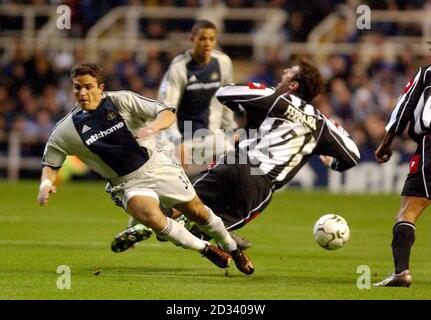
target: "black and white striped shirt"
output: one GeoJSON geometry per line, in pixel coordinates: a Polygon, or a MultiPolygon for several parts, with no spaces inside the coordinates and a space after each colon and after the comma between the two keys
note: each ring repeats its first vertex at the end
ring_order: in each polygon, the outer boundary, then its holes
{"type": "Polygon", "coordinates": [[[386,131],[390,133],[394,133],[398,135],[402,134],[408,124],[410,123],[409,130],[409,134],[415,141],[423,134],[428,133],[431,127],[431,65],[427,65],[427,66],[419,68],[415,75],[407,84],[402,94],[399,98],[386,126],[386,131]]]}
{"type": "MultiPolygon", "coordinates": [[[[315,154],[328,155],[334,157],[331,168],[340,171],[345,170],[357,164],[360,157],[358,149],[345,130],[335,122],[321,114],[315,107],[296,96],[289,94],[281,95],[272,88],[259,87],[256,83],[248,86],[232,85],[221,88],[216,95],[220,102],[226,105],[235,111],[245,111],[249,119],[257,129],[256,134],[249,134],[248,139],[242,140],[239,144],[239,149],[247,153],[249,161],[271,179],[276,188],[280,187],[290,181],[293,177],[306,162],[311,155],[315,154]]],[[[249,126],[249,132],[253,128],[249,126]]]]}

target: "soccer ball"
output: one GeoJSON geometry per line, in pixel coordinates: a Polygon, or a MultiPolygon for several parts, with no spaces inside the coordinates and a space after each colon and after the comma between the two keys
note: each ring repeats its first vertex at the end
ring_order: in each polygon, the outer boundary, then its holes
{"type": "Polygon", "coordinates": [[[326,214],[318,219],[314,226],[313,231],[314,239],[319,245],[325,249],[329,250],[333,250],[341,248],[348,241],[350,234],[349,227],[345,219],[338,215],[334,214],[326,214]]]}

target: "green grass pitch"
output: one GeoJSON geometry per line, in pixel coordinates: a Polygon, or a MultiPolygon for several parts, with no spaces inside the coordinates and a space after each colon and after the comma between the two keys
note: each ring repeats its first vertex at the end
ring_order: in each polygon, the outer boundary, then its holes
{"type": "Polygon", "coordinates": [[[243,275],[232,266],[227,272],[214,266],[197,253],[178,248],[169,243],[160,243],[154,237],[138,245],[136,249],[118,254],[110,252],[110,243],[114,234],[122,230],[127,222],[127,215],[111,204],[102,183],[72,183],[61,185],[47,207],[39,207],[36,203],[38,182],[23,182],[12,184],[1,182],[0,189],[0,299],[230,299],[429,299],[431,295],[431,248],[430,244],[431,216],[426,211],[417,224],[416,242],[412,252],[411,270],[414,280],[412,288],[374,288],[361,290],[357,288],[357,266],[368,265],[371,269],[371,282],[379,280],[392,271],[392,260],[390,248],[391,231],[399,204],[399,195],[336,195],[321,191],[307,193],[295,190],[277,193],[266,211],[238,233],[253,241],[253,246],[248,252],[255,264],[256,270],[252,276],[243,275]],[[348,220],[351,230],[351,238],[344,248],[336,251],[325,251],[313,241],[312,230],[314,222],[324,213],[338,213],[348,220]],[[71,290],[61,290],[56,288],[58,265],[68,265],[71,271],[71,290]]]}

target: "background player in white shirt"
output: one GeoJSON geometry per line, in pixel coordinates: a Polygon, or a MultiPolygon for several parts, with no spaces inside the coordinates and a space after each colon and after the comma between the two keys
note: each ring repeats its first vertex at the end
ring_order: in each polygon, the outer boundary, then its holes
{"type": "Polygon", "coordinates": [[[174,58],[160,85],[158,100],[177,109],[177,123],[163,133],[174,137],[179,146],[177,154],[187,174],[192,175],[204,169],[207,164],[212,163],[216,154],[216,148],[212,146],[218,143],[219,156],[227,150],[223,145],[227,142],[222,132],[216,129],[232,129],[236,126],[232,111],[219,103],[215,96],[215,92],[222,86],[233,82],[233,72],[232,61],[226,54],[214,49],[217,43],[217,30],[214,24],[206,20],[198,20],[192,28],[191,41],[193,45],[192,49],[188,50],[174,58]],[[202,131],[200,135],[196,136],[198,130],[202,131]]]}

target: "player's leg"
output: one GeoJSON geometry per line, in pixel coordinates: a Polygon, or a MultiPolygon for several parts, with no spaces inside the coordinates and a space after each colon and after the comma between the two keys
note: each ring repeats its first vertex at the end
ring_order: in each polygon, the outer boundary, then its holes
{"type": "MultiPolygon", "coordinates": [[[[169,165],[167,170],[158,172],[158,176],[157,180],[159,185],[159,189],[166,200],[172,204],[177,203],[182,203],[187,202],[194,198],[196,194],[188,179],[184,174],[179,166],[175,166],[172,159],[168,159],[161,153],[161,161],[169,165]],[[163,176],[168,175],[167,178],[163,176]]],[[[134,227],[126,230],[119,234],[114,241],[112,248],[114,252],[120,252],[125,250],[138,241],[143,240],[138,236],[136,236],[139,232],[140,225],[139,224],[134,227]]],[[[202,222],[209,220],[208,209],[202,207],[201,201],[199,202],[204,211],[203,215],[208,215],[202,222]]],[[[225,235],[221,237],[216,235],[215,239],[220,241],[220,239],[229,238],[225,235]]],[[[185,210],[192,210],[192,213],[197,210],[186,207],[185,210]]],[[[231,250],[235,246],[231,244],[231,250]]],[[[217,218],[214,223],[218,222],[217,218]]],[[[244,243],[244,239],[240,239],[244,243]]],[[[223,230],[224,226],[222,222],[223,230]]]]}
{"type": "MultiPolygon", "coordinates": [[[[122,252],[130,248],[133,248],[136,243],[149,239],[152,234],[152,230],[144,225],[130,215],[129,225],[126,229],[116,235],[111,244],[111,250],[117,253],[122,252]]],[[[162,210],[165,215],[175,220],[184,225],[187,230],[197,237],[204,240],[211,240],[211,238],[197,227],[196,223],[190,221],[179,211],[173,208],[173,214],[172,213],[167,214],[166,210],[162,210]]],[[[230,231],[228,232],[237,244],[237,246],[244,250],[250,248],[253,244],[248,240],[230,231]]],[[[158,241],[166,241],[166,240],[157,235],[158,241]]],[[[226,223],[222,217],[224,224],[226,223]]]]}
{"type": "Polygon", "coordinates": [[[214,239],[224,249],[228,251],[234,251],[237,247],[235,241],[231,238],[226,229],[221,218],[214,214],[214,212],[208,207],[204,205],[197,195],[192,200],[187,202],[176,204],[175,207],[177,209],[181,212],[190,220],[196,223],[199,228],[204,232],[214,239]]]}
{"type": "Polygon", "coordinates": [[[205,206],[196,195],[196,191],[177,160],[163,152],[159,152],[157,156],[159,162],[163,167],[154,167],[149,177],[154,178],[155,188],[162,204],[166,207],[174,207],[181,211],[187,217],[198,224],[201,229],[219,243],[220,246],[231,253],[237,267],[243,272],[247,274],[253,273],[254,269],[251,262],[242,252],[237,246],[235,242],[229,234],[224,225],[222,220],[213,213],[212,210],[205,206]]]}
{"type": "MultiPolygon", "coordinates": [[[[116,253],[122,252],[130,248],[134,248],[135,244],[142,241],[150,238],[153,233],[153,230],[144,225],[132,216],[130,216],[129,219],[128,227],[124,230],[116,235],[115,235],[114,239],[111,244],[111,250],[116,253]]],[[[172,208],[165,208],[161,206],[159,207],[165,216],[173,219],[184,225],[186,229],[190,231],[194,235],[199,238],[205,240],[211,240],[207,237],[201,237],[203,236],[200,234],[193,231],[197,229],[187,221],[178,210],[176,216],[173,212],[172,208]]],[[[157,240],[162,241],[167,241],[159,235],[156,235],[157,240]]]]}
{"type": "MultiPolygon", "coordinates": [[[[221,218],[229,233],[236,243],[238,247],[244,250],[249,248],[253,245],[249,240],[231,231],[229,227],[229,223],[234,219],[235,223],[238,222],[236,216],[229,214],[221,214],[217,212],[216,215],[221,218]],[[225,219],[228,215],[229,219],[225,219]]],[[[197,227],[196,223],[187,219],[178,209],[172,208],[172,218],[173,218],[182,223],[184,223],[185,227],[193,234],[198,237],[205,240],[211,240],[211,238],[197,227]]],[[[235,228],[235,230],[240,228],[245,224],[241,224],[238,228],[235,228]]]]}
{"type": "Polygon", "coordinates": [[[428,207],[431,201],[425,198],[408,196],[402,196],[401,201],[401,207],[397,216],[396,222],[393,229],[392,251],[394,262],[395,272],[382,281],[375,284],[375,286],[402,286],[406,287],[410,286],[412,282],[412,278],[409,270],[409,266],[411,249],[415,241],[415,223],[424,210],[428,207]]]}
{"type": "Polygon", "coordinates": [[[394,262],[395,272],[381,282],[374,284],[377,286],[411,286],[412,278],[410,274],[409,267],[411,249],[415,241],[415,223],[424,210],[428,207],[431,201],[426,198],[409,196],[402,196],[401,201],[401,207],[397,216],[396,222],[393,229],[392,251],[394,262]]]}
{"type": "Polygon", "coordinates": [[[153,197],[140,195],[136,195],[131,197],[127,202],[127,208],[132,217],[141,223],[151,228],[156,232],[160,232],[166,227],[167,223],[167,219],[162,213],[159,208],[159,201],[153,197]]]}
{"type": "Polygon", "coordinates": [[[424,210],[428,207],[431,201],[425,198],[408,196],[402,196],[401,201],[401,207],[397,216],[397,221],[393,229],[393,236],[392,247],[395,269],[395,274],[399,274],[404,271],[409,269],[410,252],[415,240],[415,223],[424,210]]]}
{"type": "Polygon", "coordinates": [[[246,164],[240,164],[239,155],[232,153],[222,158],[211,168],[196,178],[193,185],[199,198],[221,218],[226,228],[239,246],[243,249],[250,246],[249,241],[232,234],[232,231],[241,228],[262,212],[269,203],[271,199],[272,189],[272,184],[263,176],[251,175],[250,167],[246,164]],[[235,156],[235,161],[229,161],[227,157],[231,157],[235,156]]]}
{"type": "Polygon", "coordinates": [[[138,195],[136,195],[129,198],[127,202],[127,208],[130,214],[137,220],[148,227],[149,227],[161,236],[177,245],[187,249],[197,251],[209,259],[218,266],[223,268],[228,266],[231,257],[227,253],[212,246],[208,243],[196,237],[176,221],[165,216],[159,208],[159,201],[153,197],[138,195]]]}
{"type": "Polygon", "coordinates": [[[246,238],[232,231],[229,231],[229,233],[236,243],[238,247],[242,249],[243,250],[245,250],[251,247],[252,247],[252,242],[246,238]]]}
{"type": "Polygon", "coordinates": [[[204,205],[197,195],[192,200],[187,202],[176,204],[175,208],[182,212],[189,220],[194,221],[201,230],[212,238],[225,250],[231,253],[237,267],[240,271],[246,274],[252,274],[254,271],[254,267],[251,261],[237,245],[225,227],[221,218],[214,214],[214,212],[208,207],[204,205]]]}
{"type": "MultiPolygon", "coordinates": [[[[152,234],[152,230],[141,223],[132,216],[129,216],[128,228],[114,236],[114,239],[111,243],[111,250],[116,253],[121,252],[134,247],[134,244],[140,241],[148,239],[152,234]]],[[[112,184],[108,182],[105,188],[105,192],[107,192],[110,196],[115,205],[120,207],[126,211],[121,197],[117,194],[112,192],[113,187],[112,184]]]]}
{"type": "Polygon", "coordinates": [[[415,240],[415,223],[422,213],[430,205],[431,177],[431,154],[430,156],[431,146],[429,136],[426,136],[418,146],[417,150],[410,162],[410,171],[403,188],[400,207],[393,230],[392,250],[395,268],[395,272],[381,282],[375,284],[375,286],[410,286],[412,281],[409,269],[410,253],[415,240]]]}

